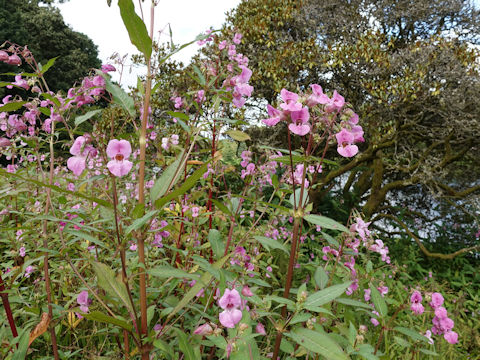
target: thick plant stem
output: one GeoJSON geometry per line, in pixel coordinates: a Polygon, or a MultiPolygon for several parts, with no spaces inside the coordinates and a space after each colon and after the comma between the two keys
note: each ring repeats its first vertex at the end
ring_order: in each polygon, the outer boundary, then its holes
{"type": "MultiPolygon", "coordinates": [[[[3,306],[4,306],[7,317],[9,324],[13,337],[17,337],[18,333],[16,328],[15,323],[8,298],[8,294],[4,292],[5,288],[2,277],[2,273],[0,270],[0,296],[2,299],[3,306]]],[[[18,343],[17,346],[18,348],[18,343]]]]}
{"type": "MultiPolygon", "coordinates": [[[[290,254],[284,293],[284,298],[288,298],[290,293],[291,286],[293,277],[294,264],[296,257],[296,252],[299,230],[301,223],[302,218],[295,217],[294,224],[290,254]]],[[[273,359],[277,359],[278,354],[279,352],[283,329],[279,328],[277,334],[273,354],[273,359]]],[[[287,314],[287,310],[286,306],[282,308],[282,318],[285,319],[287,314]]]]}
{"type": "MultiPolygon", "coordinates": [[[[44,269],[45,287],[47,296],[48,310],[48,315],[51,320],[53,318],[52,299],[52,295],[50,278],[49,276],[48,253],[46,250],[44,253],[44,269]]],[[[49,185],[53,185],[54,167],[54,143],[55,123],[56,122],[52,121],[51,129],[50,144],[50,162],[49,185]]],[[[49,330],[51,337],[52,344],[52,348],[55,360],[59,360],[59,356],[55,331],[54,326],[49,325],[49,330]]],[[[47,220],[43,220],[43,248],[48,250],[48,225],[47,220]]],[[[51,203],[51,188],[47,188],[47,197],[44,214],[48,215],[49,210],[51,203]]]]}
{"type": "MultiPolygon", "coordinates": [[[[143,106],[143,112],[141,122],[141,131],[139,140],[140,148],[140,161],[138,189],[139,204],[145,204],[145,170],[146,148],[146,131],[150,102],[152,82],[152,70],[151,57],[147,59],[147,73],[145,91],[145,96],[143,106]]],[[[147,286],[145,268],[146,270],[145,259],[145,249],[144,238],[145,234],[142,232],[138,232],[137,241],[137,246],[140,266],[139,271],[140,299],[141,327],[141,337],[146,336],[148,332],[147,315],[147,297],[146,290],[147,286]]],[[[151,7],[150,38],[153,39],[154,19],[154,14],[155,4],[152,0],[151,7]]],[[[141,349],[142,356],[142,360],[148,360],[150,353],[148,346],[141,349]]]]}

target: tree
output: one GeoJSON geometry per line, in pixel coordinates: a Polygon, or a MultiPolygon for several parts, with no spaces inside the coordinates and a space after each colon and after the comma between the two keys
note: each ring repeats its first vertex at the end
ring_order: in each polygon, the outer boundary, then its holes
{"type": "MultiPolygon", "coordinates": [[[[74,31],[65,24],[58,9],[50,5],[39,5],[39,1],[15,0],[0,0],[0,44],[7,41],[23,46],[27,45],[37,61],[45,65],[50,58],[58,57],[54,66],[47,72],[45,77],[52,91],[67,90],[77,81],[87,74],[89,69],[101,66],[101,62],[98,58],[97,46],[85,35],[74,31]]],[[[0,73],[12,72],[12,66],[1,63],[0,68],[0,73]]],[[[31,71],[27,65],[22,65],[22,71],[31,71]]],[[[42,1],[47,4],[53,1],[42,1]]]]}
{"type": "MultiPolygon", "coordinates": [[[[449,1],[359,0],[321,2],[312,0],[298,1],[253,0],[242,2],[228,17],[224,32],[240,31],[245,37],[238,50],[249,54],[255,95],[274,103],[279,89],[300,90],[315,82],[329,90],[338,89],[358,112],[364,128],[366,141],[359,155],[351,161],[339,159],[340,165],[316,183],[310,193],[318,210],[325,198],[326,190],[337,184],[351,208],[361,206],[364,214],[379,225],[387,220],[394,226],[405,227],[419,240],[419,234],[411,231],[399,215],[405,216],[405,209],[399,204],[426,193],[442,211],[430,211],[424,220],[431,223],[445,211],[445,205],[450,201],[449,211],[455,211],[461,205],[469,211],[478,205],[480,167],[474,162],[479,149],[476,134],[480,133],[480,76],[478,62],[478,51],[471,45],[480,43],[480,14],[471,1],[453,0],[449,1]]],[[[411,214],[427,209],[429,202],[420,202],[418,208],[412,208],[411,214]]],[[[433,254],[418,240],[423,252],[429,257],[433,254]]]]}

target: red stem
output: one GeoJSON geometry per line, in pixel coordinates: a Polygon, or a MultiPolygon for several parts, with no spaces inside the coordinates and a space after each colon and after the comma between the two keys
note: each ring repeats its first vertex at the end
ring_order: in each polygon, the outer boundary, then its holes
{"type": "MultiPolygon", "coordinates": [[[[7,317],[11,330],[12,334],[14,338],[18,336],[18,333],[15,324],[12,312],[10,306],[8,298],[8,294],[4,292],[5,288],[2,277],[2,273],[0,269],[0,296],[2,299],[3,305],[5,309],[7,317]]],[[[18,345],[17,343],[17,347],[18,349],[18,345]]]]}

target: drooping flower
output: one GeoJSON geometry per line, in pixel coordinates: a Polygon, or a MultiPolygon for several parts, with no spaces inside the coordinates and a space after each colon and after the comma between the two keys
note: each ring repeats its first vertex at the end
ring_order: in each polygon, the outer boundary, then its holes
{"type": "Polygon", "coordinates": [[[224,326],[228,328],[234,328],[237,323],[241,320],[242,316],[242,312],[238,309],[241,305],[241,299],[240,295],[236,289],[230,290],[226,288],[224,295],[220,299],[218,303],[219,305],[224,311],[219,314],[220,323],[224,326]]]}
{"type": "Polygon", "coordinates": [[[204,323],[206,324],[201,325],[194,330],[194,334],[205,336],[203,335],[212,335],[213,333],[213,329],[210,325],[209,323],[204,323]]]}
{"type": "Polygon", "coordinates": [[[26,253],[26,251],[25,247],[22,246],[19,250],[19,254],[21,257],[25,257],[26,253]]]}
{"type": "Polygon", "coordinates": [[[70,153],[75,156],[69,158],[67,161],[67,166],[77,177],[82,173],[86,166],[86,159],[88,152],[85,148],[86,138],[83,136],[78,136],[75,140],[70,150],[70,153]]]}
{"type": "Polygon", "coordinates": [[[279,110],[275,108],[268,104],[267,106],[267,110],[268,114],[270,117],[262,120],[263,123],[268,126],[275,126],[276,124],[282,120],[282,115],[283,115],[282,111],[279,110]]]}
{"type": "Polygon", "coordinates": [[[443,304],[444,300],[443,296],[440,293],[436,292],[432,294],[432,301],[430,302],[430,306],[435,309],[443,304]]]}
{"type": "Polygon", "coordinates": [[[415,313],[415,314],[420,315],[424,312],[424,308],[421,302],[422,302],[422,297],[419,291],[414,291],[412,294],[410,299],[411,303],[410,309],[415,313]]]}
{"type": "Polygon", "coordinates": [[[262,335],[266,335],[266,333],[265,328],[263,324],[259,322],[256,326],[256,331],[257,333],[262,335]]]}
{"type": "Polygon", "coordinates": [[[283,110],[288,111],[298,111],[302,110],[302,104],[298,102],[299,95],[295,93],[289,91],[285,89],[282,89],[280,94],[282,99],[285,102],[279,105],[283,110]]]}
{"type": "Polygon", "coordinates": [[[311,107],[316,105],[320,103],[321,104],[326,104],[330,101],[329,97],[325,94],[324,94],[321,86],[317,84],[311,84],[312,92],[312,93],[307,100],[307,106],[311,107]]]}
{"type": "Polygon", "coordinates": [[[353,145],[355,137],[353,133],[344,128],[340,132],[335,135],[338,145],[337,150],[340,155],[346,157],[352,157],[358,153],[358,147],[355,145],[353,145]]]}
{"type": "Polygon", "coordinates": [[[449,331],[444,334],[444,336],[445,340],[451,344],[456,344],[458,341],[458,335],[456,332],[452,331],[449,331]]]}
{"type": "Polygon", "coordinates": [[[105,73],[112,72],[116,71],[116,69],[113,65],[109,64],[103,64],[101,67],[102,72],[105,73]]]}
{"type": "Polygon", "coordinates": [[[325,111],[330,113],[331,112],[338,111],[342,109],[342,108],[345,104],[345,100],[343,96],[342,96],[335,90],[331,98],[325,104],[325,111]]]}
{"type": "Polygon", "coordinates": [[[79,293],[77,297],[77,302],[80,306],[80,310],[85,313],[88,313],[89,309],[89,306],[88,291],[84,290],[79,293]]]}
{"type": "Polygon", "coordinates": [[[25,268],[25,272],[24,276],[25,278],[29,278],[31,274],[35,270],[33,266],[30,265],[25,268]]]}
{"type": "Polygon", "coordinates": [[[297,111],[292,111],[291,114],[292,123],[290,123],[288,127],[291,132],[300,136],[304,136],[310,132],[311,128],[310,124],[308,123],[309,117],[308,107],[304,107],[297,111]]]}
{"type": "Polygon", "coordinates": [[[107,167],[112,174],[119,177],[123,176],[129,173],[133,165],[133,163],[127,160],[131,153],[131,147],[130,143],[126,140],[121,140],[113,139],[108,142],[106,153],[111,160],[107,163],[107,167]]]}

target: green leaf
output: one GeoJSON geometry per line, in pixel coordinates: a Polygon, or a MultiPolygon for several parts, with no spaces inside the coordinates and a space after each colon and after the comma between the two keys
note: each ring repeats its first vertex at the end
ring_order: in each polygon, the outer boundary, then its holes
{"type": "Polygon", "coordinates": [[[75,118],[75,125],[76,127],[80,125],[82,123],[93,117],[95,115],[102,112],[102,109],[96,109],[98,110],[94,110],[90,111],[83,115],[79,116],[75,118]]]}
{"type": "Polygon", "coordinates": [[[15,102],[10,102],[2,106],[0,106],[0,112],[6,112],[15,111],[21,108],[26,102],[27,101],[13,101],[15,102]]]}
{"type": "Polygon", "coordinates": [[[215,206],[217,208],[227,215],[230,216],[232,216],[232,214],[230,210],[222,203],[219,201],[215,199],[211,199],[212,202],[215,206]]]}
{"type": "Polygon", "coordinates": [[[371,298],[376,310],[380,315],[381,319],[387,315],[388,311],[387,305],[384,299],[376,287],[372,285],[370,285],[371,293],[371,298]]]}
{"type": "Polygon", "coordinates": [[[254,238],[258,241],[269,251],[272,249],[279,249],[283,251],[288,254],[289,252],[286,246],[281,242],[277,240],[262,236],[254,236],[254,238]]]}
{"type": "Polygon", "coordinates": [[[323,305],[330,302],[344,293],[347,288],[349,287],[352,282],[351,281],[346,283],[334,285],[319,291],[307,297],[306,302],[305,300],[304,307],[307,309],[311,307],[315,308],[323,305]]]}
{"type": "MultiPolygon", "coordinates": [[[[171,319],[175,314],[186,306],[196,295],[201,289],[209,283],[213,275],[209,272],[205,272],[201,277],[199,281],[192,287],[190,289],[179,302],[172,311],[168,314],[167,320],[171,319]]],[[[217,270],[223,267],[223,266],[230,256],[231,255],[227,255],[213,264],[213,268],[217,270]]]]}
{"type": "Polygon", "coordinates": [[[347,298],[340,298],[336,299],[336,302],[346,305],[356,307],[364,308],[369,310],[373,309],[369,305],[359,301],[353,299],[347,298]]]}
{"type": "Polygon", "coordinates": [[[217,259],[220,259],[223,255],[224,257],[225,248],[225,244],[222,238],[222,235],[218,230],[214,229],[210,229],[209,231],[208,238],[211,245],[211,247],[217,259]]]}
{"type": "Polygon", "coordinates": [[[58,57],[59,56],[52,58],[48,60],[47,64],[41,68],[42,75],[43,74],[44,74],[53,66],[55,62],[58,57]]]}
{"type": "Polygon", "coordinates": [[[394,330],[403,334],[413,339],[413,340],[420,341],[427,343],[429,341],[427,337],[411,329],[403,327],[395,327],[394,330]]]}
{"type": "Polygon", "coordinates": [[[328,282],[329,278],[326,272],[323,268],[324,267],[319,266],[315,272],[314,277],[314,279],[317,285],[320,289],[324,289],[328,282]]]}
{"type": "Polygon", "coordinates": [[[0,175],[8,177],[12,177],[31,183],[35,184],[41,187],[46,187],[51,189],[55,191],[65,193],[91,201],[95,202],[98,204],[108,208],[112,208],[114,206],[109,202],[99,198],[88,196],[80,192],[73,192],[59,187],[55,185],[50,185],[30,178],[26,178],[16,173],[9,173],[5,170],[0,168],[0,175]]]}
{"type": "Polygon", "coordinates": [[[21,333],[19,334],[18,339],[18,347],[15,351],[11,359],[14,360],[24,360],[26,357],[29,344],[29,339],[30,331],[27,329],[23,329],[21,333]]]}
{"type": "Polygon", "coordinates": [[[247,134],[241,131],[237,130],[228,130],[230,131],[226,131],[226,134],[232,138],[237,141],[243,142],[244,141],[251,140],[250,136],[247,134]]]}
{"type": "Polygon", "coordinates": [[[152,49],[152,40],[148,34],[147,29],[144,23],[140,17],[136,14],[134,5],[132,0],[119,0],[118,5],[120,9],[120,13],[124,24],[128,32],[132,44],[136,46],[138,50],[144,54],[145,58],[149,59],[151,57],[152,49]]]}
{"type": "Polygon", "coordinates": [[[182,162],[184,155],[184,149],[178,155],[176,159],[163,171],[161,175],[156,181],[150,192],[151,199],[152,203],[165,194],[168,190],[174,186],[176,182],[175,178],[178,178],[177,174],[181,171],[180,166],[182,162]]]}
{"type": "Polygon", "coordinates": [[[318,215],[305,215],[304,218],[307,221],[313,224],[321,226],[323,228],[342,231],[345,232],[349,232],[349,229],[343,225],[334,220],[324,216],[318,215]]]}
{"type": "Polygon", "coordinates": [[[196,170],[192,175],[187,178],[179,188],[160,198],[155,201],[155,205],[157,209],[163,207],[166,203],[175,198],[183,194],[191,188],[197,183],[198,179],[200,179],[207,170],[208,163],[206,163],[196,170]]]}
{"type": "Polygon", "coordinates": [[[329,360],[347,360],[350,358],[345,354],[340,346],[326,334],[304,328],[297,328],[287,334],[291,338],[299,345],[310,351],[323,356],[329,360]]]}
{"type": "Polygon", "coordinates": [[[179,269],[169,266],[156,266],[147,270],[147,273],[152,276],[162,278],[170,278],[170,277],[183,279],[184,278],[198,280],[199,276],[195,274],[191,274],[181,269],[179,269]]]}
{"type": "Polygon", "coordinates": [[[106,249],[108,248],[104,243],[97,238],[95,237],[90,234],[80,231],[72,229],[66,229],[65,232],[74,236],[88,241],[95,244],[100,246],[106,249]]]}
{"type": "Polygon", "coordinates": [[[169,359],[173,360],[175,355],[174,352],[173,348],[169,344],[164,341],[160,339],[156,339],[153,343],[153,346],[163,352],[168,358],[169,359]]]}
{"type": "Polygon", "coordinates": [[[124,108],[128,112],[131,117],[135,117],[136,113],[133,98],[128,95],[122,88],[117,85],[112,83],[108,75],[102,73],[102,75],[106,81],[106,90],[111,93],[113,98],[113,102],[124,108]]]}
{"type": "Polygon", "coordinates": [[[193,70],[194,70],[198,77],[197,79],[196,79],[199,84],[203,86],[206,84],[206,81],[204,76],[200,69],[194,64],[192,63],[193,70]]]}
{"type": "Polygon", "coordinates": [[[427,355],[434,356],[439,356],[439,354],[433,351],[423,348],[421,348],[420,351],[421,352],[427,355]]]}
{"type": "Polygon", "coordinates": [[[128,331],[132,331],[132,325],[123,320],[110,316],[98,311],[92,311],[92,312],[84,314],[82,315],[87,319],[104,323],[108,323],[119,326],[128,331]]]}
{"type": "Polygon", "coordinates": [[[147,223],[152,217],[158,213],[158,210],[152,210],[146,214],[141,218],[137,219],[129,226],[127,228],[125,232],[125,235],[127,235],[131,232],[135,230],[137,230],[147,223]]]}
{"type": "Polygon", "coordinates": [[[394,336],[395,342],[396,342],[402,347],[409,347],[412,345],[409,342],[402,338],[397,336],[394,336]]]}
{"type": "Polygon", "coordinates": [[[180,329],[176,328],[175,329],[177,334],[177,338],[179,343],[179,347],[182,352],[183,352],[185,360],[196,360],[200,358],[196,356],[193,345],[189,340],[185,334],[180,329]]]}
{"type": "Polygon", "coordinates": [[[92,265],[95,272],[97,276],[98,282],[98,286],[107,292],[111,296],[120,299],[127,309],[133,314],[133,310],[132,305],[130,302],[126,286],[123,282],[119,277],[115,277],[114,271],[104,264],[92,260],[92,265]]]}

